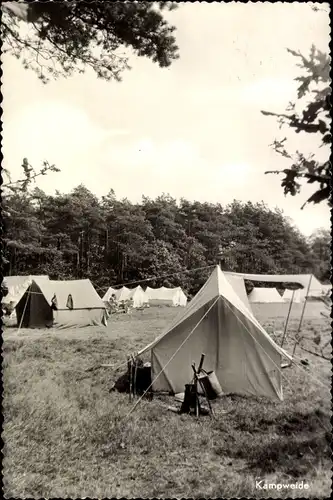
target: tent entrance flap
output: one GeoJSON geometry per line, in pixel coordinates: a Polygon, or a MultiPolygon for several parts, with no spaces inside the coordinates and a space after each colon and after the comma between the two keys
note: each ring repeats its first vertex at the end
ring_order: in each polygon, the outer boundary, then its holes
{"type": "Polygon", "coordinates": [[[16,308],[18,323],[21,327],[28,328],[32,327],[41,328],[51,326],[53,322],[53,311],[36,283],[33,282],[23,296],[17,305],[16,308]]]}

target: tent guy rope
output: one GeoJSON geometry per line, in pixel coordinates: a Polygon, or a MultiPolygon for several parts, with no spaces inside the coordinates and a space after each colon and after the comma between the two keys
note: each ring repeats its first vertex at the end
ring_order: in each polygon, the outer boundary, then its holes
{"type": "Polygon", "coordinates": [[[107,287],[101,287],[97,285],[93,285],[97,288],[103,291],[107,291],[109,288],[120,287],[126,286],[134,284],[143,283],[149,281],[175,276],[181,274],[193,272],[201,270],[211,269],[209,268],[215,267],[215,265],[209,265],[211,266],[207,266],[191,269],[180,271],[170,274],[163,275],[159,275],[142,279],[130,282],[118,284],[111,285],[107,287]]]}

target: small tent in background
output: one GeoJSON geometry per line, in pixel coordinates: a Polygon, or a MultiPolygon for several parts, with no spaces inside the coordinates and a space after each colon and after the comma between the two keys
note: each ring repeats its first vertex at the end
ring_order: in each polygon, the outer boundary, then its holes
{"type": "Polygon", "coordinates": [[[186,296],[180,287],[174,288],[170,288],[162,287],[154,289],[147,287],[146,292],[147,298],[148,296],[150,306],[158,306],[163,305],[176,307],[178,306],[185,307],[187,303],[187,298],[186,296]]]}
{"type": "Polygon", "coordinates": [[[49,280],[49,276],[45,275],[34,276],[31,275],[27,276],[12,276],[4,277],[3,281],[5,285],[8,290],[8,294],[2,298],[2,305],[5,310],[12,311],[8,316],[4,316],[4,320],[5,324],[10,325],[15,325],[17,322],[16,312],[15,307],[31,284],[33,280],[49,280]]]}
{"type": "Polygon", "coordinates": [[[60,281],[43,280],[33,281],[16,306],[16,310],[18,322],[22,327],[35,328],[51,327],[64,328],[91,326],[106,326],[106,312],[104,304],[102,300],[97,293],[89,279],[82,280],[60,281]]]}
{"type": "Polygon", "coordinates": [[[183,392],[186,384],[190,383],[193,377],[191,365],[193,361],[199,362],[202,353],[206,354],[204,365],[205,370],[214,371],[224,392],[267,397],[282,400],[281,365],[281,357],[292,358],[274,342],[244,304],[222,272],[218,265],[205,284],[189,304],[187,308],[183,310],[157,339],[141,351],[138,355],[150,350],[153,385],[153,390],[160,391],[183,392]]]}
{"type": "Polygon", "coordinates": [[[135,288],[131,290],[130,289],[129,299],[132,299],[133,303],[133,308],[138,308],[143,306],[143,305],[148,303],[148,300],[146,295],[144,291],[140,285],[135,288]]]}
{"type": "Polygon", "coordinates": [[[125,301],[129,299],[130,297],[131,290],[124,286],[122,288],[115,290],[116,301],[119,302],[125,301]]]}
{"type": "Polygon", "coordinates": [[[116,290],[111,287],[110,287],[105,294],[102,299],[104,301],[102,302],[107,302],[111,299],[112,295],[114,295],[116,292],[116,290]]]}
{"type": "Polygon", "coordinates": [[[286,289],[282,297],[283,301],[285,302],[289,302],[293,299],[293,303],[300,303],[305,301],[304,297],[301,293],[301,291],[300,289],[294,290],[286,289]],[[293,294],[294,292],[294,296],[293,294]]]}
{"type": "Polygon", "coordinates": [[[283,303],[283,300],[281,296],[276,289],[277,288],[259,288],[255,287],[250,293],[248,297],[250,303],[283,303]]]}
{"type": "Polygon", "coordinates": [[[186,307],[187,303],[187,297],[181,288],[180,286],[179,289],[179,304],[177,304],[181,307],[186,307]]]}
{"type": "MultiPolygon", "coordinates": [[[[310,289],[307,296],[308,299],[319,299],[330,293],[331,287],[331,285],[324,285],[319,282],[313,275],[312,277],[310,287],[310,289]]],[[[305,287],[301,292],[305,300],[307,290],[305,287]]]]}

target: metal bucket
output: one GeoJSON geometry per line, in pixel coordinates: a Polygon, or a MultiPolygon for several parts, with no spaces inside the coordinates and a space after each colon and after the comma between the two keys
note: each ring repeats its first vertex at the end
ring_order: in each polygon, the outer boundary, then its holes
{"type": "Polygon", "coordinates": [[[204,391],[201,386],[203,386],[207,395],[208,399],[215,399],[222,396],[223,392],[220,384],[214,371],[210,371],[203,374],[200,374],[198,378],[200,382],[199,384],[198,391],[200,394],[204,394],[204,391]]]}

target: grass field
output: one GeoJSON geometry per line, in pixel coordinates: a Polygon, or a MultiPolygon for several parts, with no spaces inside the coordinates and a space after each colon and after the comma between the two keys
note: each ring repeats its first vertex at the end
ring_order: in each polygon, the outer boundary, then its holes
{"type": "MultiPolygon", "coordinates": [[[[177,415],[167,410],[167,406],[175,404],[173,398],[156,395],[152,401],[143,401],[129,417],[125,417],[133,405],[126,395],[108,391],[124,368],[116,368],[126,360],[126,354],[144,346],[156,336],[178,311],[171,308],[152,308],[146,311],[111,318],[106,329],[93,328],[55,331],[6,329],[3,334],[3,371],[4,455],[3,472],[5,497],[26,498],[138,497],[149,498],[212,498],[217,497],[292,498],[296,497],[328,498],[331,492],[330,423],[330,362],[298,348],[296,355],[308,359],[309,365],[303,369],[295,367],[284,369],[284,403],[229,395],[214,403],[216,420],[177,415]],[[289,484],[303,481],[309,485],[309,490],[256,490],[256,480],[289,484]],[[115,364],[113,368],[97,367],[102,363],[115,364]]],[[[301,332],[306,336],[301,345],[318,353],[320,345],[326,343],[331,334],[330,320],[319,314],[324,309],[319,303],[309,303],[301,332]],[[311,339],[319,333],[322,338],[318,347],[311,339]]],[[[275,339],[281,338],[288,307],[284,305],[254,305],[254,313],[275,339]]],[[[286,350],[292,351],[292,338],[297,327],[301,306],[294,305],[286,350]]]]}

